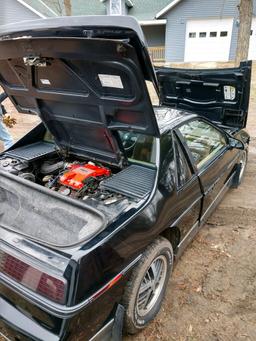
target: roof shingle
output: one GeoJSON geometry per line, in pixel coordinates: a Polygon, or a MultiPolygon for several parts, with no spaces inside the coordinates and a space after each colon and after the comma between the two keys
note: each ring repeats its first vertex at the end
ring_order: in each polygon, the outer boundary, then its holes
{"type": "MultiPolygon", "coordinates": [[[[134,6],[128,9],[128,14],[135,17],[139,20],[153,20],[158,12],[174,0],[132,0],[133,5],[134,6]]],[[[98,0],[70,0],[72,7],[72,15],[106,15],[106,0],[105,2],[98,0]]],[[[42,8],[42,4],[40,4],[40,1],[43,2],[53,10],[58,15],[65,15],[64,0],[24,0],[29,4],[41,13],[47,16],[54,16],[51,12],[46,14],[45,8],[42,8]]]]}
{"type": "Polygon", "coordinates": [[[133,2],[134,6],[129,10],[128,14],[131,15],[135,17],[139,20],[153,20],[158,12],[161,10],[170,3],[173,1],[169,0],[133,0],[133,2]]]}
{"type": "Polygon", "coordinates": [[[106,4],[102,2],[99,0],[73,0],[72,3],[72,15],[105,15],[106,13],[106,4]]]}

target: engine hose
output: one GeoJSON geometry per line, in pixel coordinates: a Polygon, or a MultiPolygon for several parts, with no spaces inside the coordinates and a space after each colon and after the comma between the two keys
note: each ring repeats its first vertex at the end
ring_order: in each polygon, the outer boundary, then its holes
{"type": "Polygon", "coordinates": [[[64,167],[65,163],[64,161],[61,161],[53,164],[47,161],[45,162],[41,165],[40,172],[43,174],[49,174],[53,173],[58,170],[64,167]]]}
{"type": "Polygon", "coordinates": [[[24,179],[28,180],[32,182],[35,182],[36,181],[35,176],[33,173],[19,173],[18,176],[24,179]]]}

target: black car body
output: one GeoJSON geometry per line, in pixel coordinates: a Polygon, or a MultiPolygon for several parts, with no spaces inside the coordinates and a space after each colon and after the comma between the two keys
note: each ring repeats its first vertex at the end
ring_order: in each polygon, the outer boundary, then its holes
{"type": "Polygon", "coordinates": [[[163,68],[153,69],[139,25],[133,18],[73,17],[35,21],[3,27],[0,33],[0,83],[19,112],[38,114],[43,122],[0,156],[0,325],[11,340],[101,340],[105,338],[119,339],[124,313],[123,294],[132,274],[142,259],[146,249],[159,235],[170,241],[177,258],[202,225],[229,187],[237,183],[243,165],[241,161],[249,143],[249,136],[245,130],[249,99],[251,63],[243,62],[239,68],[216,70],[188,70],[163,68]],[[160,106],[152,107],[145,81],[152,82],[160,98],[160,106]],[[97,174],[88,178],[86,174],[93,169],[97,174]],[[205,131],[211,135],[204,136],[205,131]]]}

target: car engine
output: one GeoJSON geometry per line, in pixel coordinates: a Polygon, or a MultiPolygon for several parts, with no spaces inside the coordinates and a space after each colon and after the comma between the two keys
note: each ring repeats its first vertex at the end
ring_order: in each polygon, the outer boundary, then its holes
{"type": "Polygon", "coordinates": [[[43,185],[50,189],[58,192],[65,196],[68,196],[85,200],[89,197],[104,199],[110,196],[105,193],[99,189],[100,182],[111,175],[111,170],[101,165],[97,165],[91,161],[84,163],[77,161],[71,163],[67,162],[59,162],[52,164],[47,161],[42,164],[40,169],[42,174],[45,174],[47,169],[48,170],[51,168],[52,171],[43,176],[42,181],[43,185]],[[55,173],[58,169],[58,174],[55,173]]]}

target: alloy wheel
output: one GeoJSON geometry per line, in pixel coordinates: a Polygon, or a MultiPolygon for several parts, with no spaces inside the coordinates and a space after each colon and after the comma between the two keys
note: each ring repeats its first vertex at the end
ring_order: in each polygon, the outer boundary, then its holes
{"type": "Polygon", "coordinates": [[[138,315],[142,317],[149,313],[156,303],[163,289],[167,273],[167,258],[161,255],[154,259],[154,260],[151,264],[146,273],[140,285],[137,297],[136,308],[138,315]]]}

